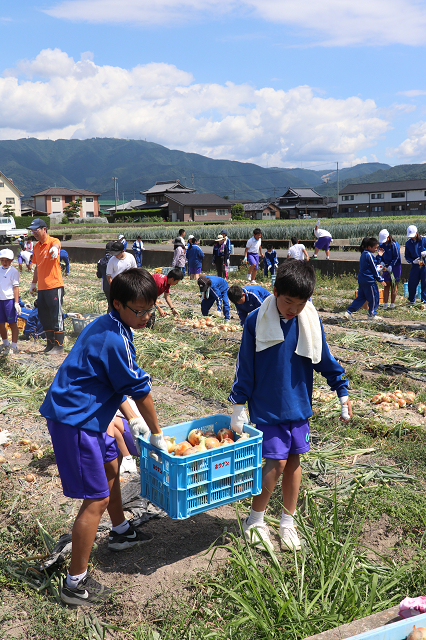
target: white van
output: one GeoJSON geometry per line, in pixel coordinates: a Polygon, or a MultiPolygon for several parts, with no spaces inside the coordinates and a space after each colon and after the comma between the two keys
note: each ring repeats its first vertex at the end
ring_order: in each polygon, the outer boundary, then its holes
{"type": "Polygon", "coordinates": [[[13,240],[21,237],[25,237],[28,233],[28,229],[16,229],[16,225],[15,220],[12,216],[4,216],[0,218],[0,244],[4,244],[6,242],[12,243],[13,240]]]}

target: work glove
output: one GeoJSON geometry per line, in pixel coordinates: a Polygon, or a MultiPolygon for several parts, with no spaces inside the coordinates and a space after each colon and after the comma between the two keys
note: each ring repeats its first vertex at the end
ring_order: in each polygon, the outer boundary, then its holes
{"type": "Polygon", "coordinates": [[[421,254],[421,256],[424,260],[426,257],[426,251],[422,251],[421,254]]]}
{"type": "Polygon", "coordinates": [[[392,267],[390,264],[388,267],[387,265],[387,269],[386,267],[388,273],[391,274],[392,272],[392,267]]]}
{"type": "Polygon", "coordinates": [[[138,436],[147,437],[149,433],[149,429],[145,421],[142,417],[136,417],[131,419],[128,423],[130,432],[132,436],[134,443],[139,455],[141,454],[138,436]]]}
{"type": "Polygon", "coordinates": [[[21,314],[21,306],[20,308],[19,302],[15,302],[14,304],[15,310],[18,316],[22,315],[21,314]]]}
{"type": "Polygon", "coordinates": [[[246,263],[247,261],[247,257],[244,257],[243,261],[241,262],[246,263]]]}
{"type": "Polygon", "coordinates": [[[37,283],[31,283],[29,289],[31,295],[37,291],[37,283]]]}
{"type": "Polygon", "coordinates": [[[231,418],[231,429],[240,435],[243,433],[244,424],[248,423],[248,419],[247,415],[245,411],[244,405],[236,404],[233,408],[233,412],[231,418]]]}
{"type": "Polygon", "coordinates": [[[413,264],[419,264],[420,258],[415,258],[417,259],[413,260],[413,264]]]}
{"type": "Polygon", "coordinates": [[[348,396],[343,396],[339,398],[341,405],[341,416],[343,420],[348,421],[350,419],[348,403],[348,396]]]}
{"type": "Polygon", "coordinates": [[[167,444],[166,443],[163,436],[163,435],[162,431],[160,434],[151,434],[150,439],[150,443],[155,447],[163,451],[168,452],[167,444]]]}
{"type": "Polygon", "coordinates": [[[272,267],[272,265],[269,265],[268,268],[268,272],[272,267]]]}
{"type": "Polygon", "coordinates": [[[56,260],[59,254],[59,249],[57,245],[53,245],[49,251],[50,255],[51,253],[51,258],[52,260],[56,260]]]}
{"type": "Polygon", "coordinates": [[[379,273],[383,271],[383,266],[384,265],[380,264],[378,266],[377,264],[377,269],[379,273]]]}

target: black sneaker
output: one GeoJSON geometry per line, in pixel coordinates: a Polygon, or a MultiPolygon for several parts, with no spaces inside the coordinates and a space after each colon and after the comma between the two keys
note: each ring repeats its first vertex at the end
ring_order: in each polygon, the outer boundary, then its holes
{"type": "Polygon", "coordinates": [[[128,530],[124,534],[119,534],[112,530],[109,533],[108,549],[115,551],[119,551],[127,549],[137,545],[145,544],[151,541],[153,537],[152,535],[135,529],[131,523],[128,530]]]}
{"type": "Polygon", "coordinates": [[[88,606],[108,600],[112,594],[112,590],[101,584],[88,575],[77,584],[76,588],[72,588],[68,586],[65,578],[61,592],[61,600],[67,604],[79,606],[88,606]]]}

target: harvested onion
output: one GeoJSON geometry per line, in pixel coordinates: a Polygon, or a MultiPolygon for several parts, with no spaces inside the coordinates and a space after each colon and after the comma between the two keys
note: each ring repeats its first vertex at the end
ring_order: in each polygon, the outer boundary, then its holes
{"type": "Polygon", "coordinates": [[[185,450],[192,447],[191,446],[190,443],[186,441],[183,441],[177,445],[174,452],[176,456],[182,456],[185,450]]]}
{"type": "Polygon", "coordinates": [[[205,445],[208,450],[211,449],[219,447],[221,443],[219,441],[216,437],[207,437],[205,441],[205,445]]]}
{"type": "Polygon", "coordinates": [[[165,436],[164,439],[165,440],[168,451],[168,453],[173,453],[175,450],[177,445],[176,444],[176,437],[165,436]]]}
{"type": "Polygon", "coordinates": [[[199,445],[204,435],[202,431],[199,429],[194,429],[192,430],[191,430],[187,437],[189,443],[193,446],[199,445]]]}
{"type": "Polygon", "coordinates": [[[217,437],[219,441],[221,441],[226,438],[230,439],[230,440],[234,441],[234,432],[229,429],[225,428],[218,430],[217,437]]]}
{"type": "Polygon", "coordinates": [[[31,483],[35,481],[35,476],[31,474],[27,474],[25,478],[28,483],[31,483]]]}
{"type": "Polygon", "coordinates": [[[413,625],[413,629],[409,635],[408,634],[407,640],[426,640],[426,629],[425,627],[421,627],[417,628],[413,625]]]}

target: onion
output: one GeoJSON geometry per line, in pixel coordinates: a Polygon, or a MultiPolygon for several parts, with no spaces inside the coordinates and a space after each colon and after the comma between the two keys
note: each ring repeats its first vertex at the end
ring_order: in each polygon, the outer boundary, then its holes
{"type": "Polygon", "coordinates": [[[20,440],[18,444],[23,445],[27,445],[31,443],[32,442],[28,439],[24,439],[20,440]]]}
{"type": "Polygon", "coordinates": [[[219,441],[216,437],[207,437],[205,441],[205,445],[208,450],[219,447],[220,446],[220,442],[219,441]]]}
{"type": "Polygon", "coordinates": [[[223,438],[221,442],[220,443],[221,446],[231,445],[235,444],[233,439],[227,438],[223,438]]]}
{"type": "Polygon", "coordinates": [[[34,443],[35,444],[31,444],[30,449],[30,451],[35,451],[39,449],[40,447],[40,446],[34,443]]]}
{"type": "Polygon", "coordinates": [[[229,429],[225,428],[218,430],[217,437],[219,441],[221,441],[225,438],[227,438],[233,441],[234,439],[234,432],[229,429]]]}
{"type": "Polygon", "coordinates": [[[27,474],[25,478],[28,483],[31,483],[35,481],[35,476],[32,474],[27,474]]]}
{"type": "Polygon", "coordinates": [[[422,627],[416,628],[414,625],[413,628],[412,632],[408,635],[407,640],[422,640],[426,639],[426,627],[422,627]]]}
{"type": "Polygon", "coordinates": [[[168,453],[173,453],[175,450],[177,445],[176,444],[176,437],[164,436],[164,439],[166,443],[168,451],[168,453]]]}
{"type": "Polygon", "coordinates": [[[193,446],[199,445],[201,441],[201,439],[204,435],[202,431],[199,429],[194,429],[192,430],[191,430],[187,437],[188,442],[193,446]]]}
{"type": "Polygon", "coordinates": [[[4,456],[0,456],[0,464],[3,463],[7,462],[6,461],[6,458],[4,456]]]}
{"type": "Polygon", "coordinates": [[[176,456],[182,456],[185,450],[192,447],[191,446],[190,443],[186,441],[183,441],[177,445],[174,452],[176,456]]]}
{"type": "Polygon", "coordinates": [[[217,438],[216,434],[213,430],[209,430],[204,432],[203,433],[204,437],[208,438],[211,437],[218,439],[217,438]]]}

